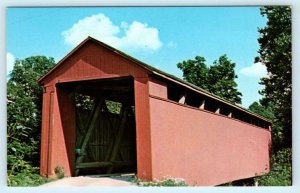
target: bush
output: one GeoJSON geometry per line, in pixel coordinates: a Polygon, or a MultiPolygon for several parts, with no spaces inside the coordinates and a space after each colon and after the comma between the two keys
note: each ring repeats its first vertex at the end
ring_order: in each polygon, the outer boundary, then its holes
{"type": "Polygon", "coordinates": [[[140,180],[136,180],[137,185],[142,186],[165,186],[169,187],[176,186],[188,186],[183,179],[170,178],[166,178],[166,179],[159,181],[153,181],[147,182],[140,180]]]}
{"type": "Polygon", "coordinates": [[[60,179],[64,178],[65,174],[64,172],[64,168],[60,166],[56,166],[55,171],[55,173],[58,179],[60,179]]]}
{"type": "Polygon", "coordinates": [[[30,174],[22,173],[18,173],[18,174],[14,176],[10,176],[8,180],[9,184],[7,185],[12,186],[18,186],[25,187],[29,186],[30,187],[34,186],[38,186],[47,182],[48,182],[48,179],[40,176],[41,175],[35,174],[30,174]]]}
{"type": "Polygon", "coordinates": [[[263,176],[257,177],[254,179],[259,182],[257,183],[261,186],[291,186],[292,184],[292,152],[290,148],[286,148],[278,152],[272,156],[271,161],[271,171],[267,174],[263,176]]]}
{"type": "Polygon", "coordinates": [[[18,163],[15,164],[24,169],[22,172],[14,173],[10,173],[8,176],[7,183],[8,181],[8,186],[37,186],[45,183],[50,181],[46,178],[42,177],[38,174],[39,168],[37,167],[33,167],[29,164],[22,160],[18,160],[18,163]]]}

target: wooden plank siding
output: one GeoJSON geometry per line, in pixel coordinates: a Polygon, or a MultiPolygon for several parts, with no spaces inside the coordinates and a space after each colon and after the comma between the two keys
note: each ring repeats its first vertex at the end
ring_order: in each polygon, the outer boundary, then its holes
{"type": "Polygon", "coordinates": [[[166,174],[173,177],[182,178],[191,185],[211,186],[221,184],[239,179],[254,177],[258,175],[262,175],[270,171],[270,159],[271,134],[269,130],[260,128],[237,120],[230,119],[226,116],[210,112],[187,106],[157,97],[150,97],[151,124],[152,153],[152,177],[162,181],[166,174]]]}
{"type": "MultiPolygon", "coordinates": [[[[86,147],[86,154],[80,162],[81,163],[76,163],[76,168],[90,168],[93,170],[87,170],[91,175],[91,171],[95,174],[105,174],[107,167],[114,166],[114,161],[118,165],[128,165],[128,163],[132,163],[131,167],[122,169],[118,169],[118,172],[124,171],[131,172],[136,172],[136,159],[135,120],[134,115],[126,113],[127,121],[123,124],[119,124],[122,117],[122,114],[116,114],[103,111],[99,108],[99,113],[95,119],[97,121],[93,125],[93,129],[89,140],[86,147]],[[112,149],[110,147],[114,147],[115,140],[116,134],[119,130],[121,125],[123,125],[125,132],[120,135],[120,143],[119,147],[116,151],[116,155],[113,157],[111,157],[111,153],[112,149]]],[[[90,116],[91,116],[91,111],[80,109],[76,109],[76,150],[83,152],[82,146],[83,140],[86,136],[87,130],[82,129],[82,127],[86,126],[90,116]]],[[[77,175],[80,174],[78,170],[77,175]]]]}
{"type": "Polygon", "coordinates": [[[148,76],[147,72],[139,66],[134,63],[129,61],[118,55],[109,51],[93,42],[89,43],[91,44],[87,44],[78,50],[76,54],[72,57],[65,60],[64,65],[60,65],[55,72],[46,77],[43,81],[45,85],[51,84],[55,84],[59,82],[65,82],[85,80],[101,78],[105,78],[124,77],[128,76],[139,77],[146,77],[148,76]]]}

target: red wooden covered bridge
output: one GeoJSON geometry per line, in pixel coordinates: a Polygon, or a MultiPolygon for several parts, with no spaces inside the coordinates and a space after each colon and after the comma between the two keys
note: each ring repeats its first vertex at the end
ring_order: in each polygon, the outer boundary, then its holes
{"type": "Polygon", "coordinates": [[[216,185],[240,179],[252,177],[269,172],[270,167],[271,123],[267,120],[240,107],[232,104],[180,79],[161,71],[133,58],[118,50],[95,39],[88,37],[66,56],[52,69],[44,76],[40,78],[39,83],[44,87],[43,100],[40,173],[44,176],[54,176],[56,167],[63,167],[66,176],[88,175],[93,174],[136,173],[138,178],[146,180],[162,179],[166,177],[183,178],[189,185],[216,185]]]}

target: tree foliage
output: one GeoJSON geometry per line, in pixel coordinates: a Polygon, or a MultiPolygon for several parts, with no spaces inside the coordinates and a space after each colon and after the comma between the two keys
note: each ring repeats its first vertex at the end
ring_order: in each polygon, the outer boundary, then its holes
{"type": "Polygon", "coordinates": [[[259,29],[260,36],[258,40],[259,44],[260,44],[259,55],[255,60],[263,63],[267,66],[268,76],[261,79],[261,84],[266,87],[260,92],[264,98],[260,100],[260,104],[256,102],[249,106],[250,110],[272,120],[272,147],[273,153],[271,161],[271,171],[266,175],[258,177],[256,179],[260,185],[277,186],[288,186],[292,184],[292,153],[291,149],[292,141],[292,122],[291,118],[292,112],[292,99],[291,101],[292,91],[291,40],[291,11],[290,7],[284,6],[266,6],[261,8],[261,15],[267,17],[267,25],[263,28],[259,29]]]}
{"type": "Polygon", "coordinates": [[[9,185],[18,185],[17,182],[16,177],[24,176],[29,173],[37,171],[39,164],[39,151],[41,115],[42,101],[42,88],[38,85],[37,81],[39,77],[47,72],[50,68],[54,66],[54,59],[41,56],[36,56],[32,57],[29,57],[23,60],[16,60],[14,68],[11,73],[9,81],[7,83],[7,155],[8,181],[9,185]]]}
{"type": "Polygon", "coordinates": [[[210,92],[235,104],[241,104],[241,98],[242,94],[237,90],[237,84],[234,79],[238,77],[236,76],[234,69],[236,64],[230,61],[226,55],[223,55],[210,66],[208,67],[205,63],[205,58],[200,56],[196,56],[194,60],[188,60],[177,64],[177,67],[183,71],[183,79],[210,92]]]}
{"type": "Polygon", "coordinates": [[[261,61],[266,65],[268,73],[268,77],[262,78],[260,83],[266,86],[261,92],[264,97],[261,101],[262,104],[266,106],[266,104],[271,103],[274,105],[275,122],[282,126],[280,131],[283,136],[282,145],[284,146],[291,147],[292,115],[292,68],[291,63],[292,59],[291,52],[291,8],[287,6],[266,6],[261,9],[261,14],[267,17],[267,25],[259,30],[260,36],[258,40],[260,45],[259,56],[255,61],[261,61]]]}
{"type": "Polygon", "coordinates": [[[206,90],[209,88],[207,83],[208,79],[208,68],[206,64],[205,63],[205,58],[200,56],[196,56],[195,59],[195,60],[190,59],[177,64],[177,67],[182,70],[184,80],[202,88],[206,90]]]}
{"type": "Polygon", "coordinates": [[[253,112],[270,120],[272,120],[276,117],[274,117],[274,112],[273,105],[269,104],[266,106],[261,105],[260,103],[255,101],[256,102],[254,102],[249,106],[249,110],[253,112]]]}

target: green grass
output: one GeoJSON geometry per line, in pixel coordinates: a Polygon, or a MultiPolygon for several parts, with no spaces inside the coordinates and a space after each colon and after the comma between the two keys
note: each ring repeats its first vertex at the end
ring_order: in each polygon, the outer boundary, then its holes
{"type": "Polygon", "coordinates": [[[17,187],[32,187],[39,186],[46,183],[54,181],[57,179],[61,179],[64,178],[64,170],[61,166],[57,166],[55,169],[55,175],[53,178],[49,178],[43,177],[39,175],[39,167],[33,167],[27,163],[24,165],[22,165],[23,170],[21,170],[18,172],[11,172],[11,170],[8,171],[8,175],[7,182],[8,186],[17,187]]]}
{"type": "Polygon", "coordinates": [[[8,179],[8,186],[17,187],[32,187],[39,186],[43,184],[47,183],[54,180],[43,177],[38,174],[37,174],[19,173],[18,174],[9,176],[8,179]]]}
{"type": "Polygon", "coordinates": [[[178,180],[169,178],[167,179],[166,179],[158,181],[145,181],[137,179],[133,180],[132,182],[137,184],[138,186],[149,187],[168,187],[189,186],[183,181],[185,180],[178,180]]]}

